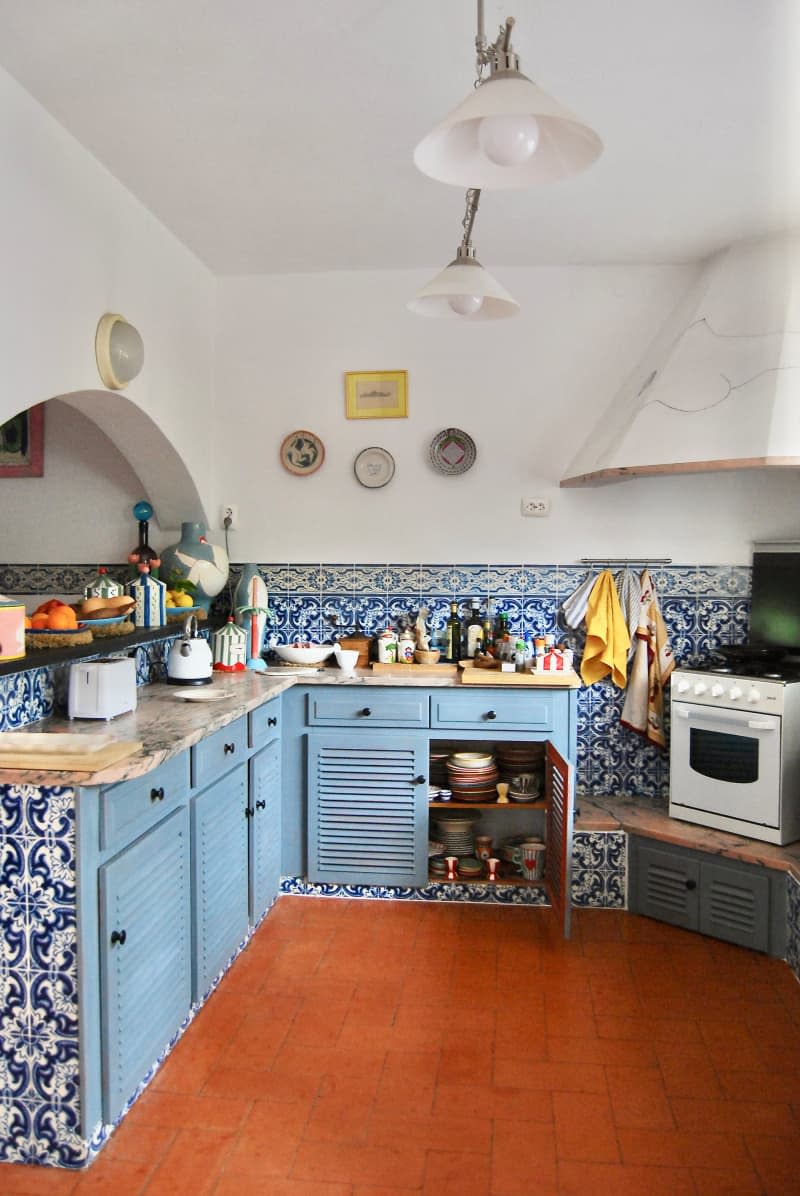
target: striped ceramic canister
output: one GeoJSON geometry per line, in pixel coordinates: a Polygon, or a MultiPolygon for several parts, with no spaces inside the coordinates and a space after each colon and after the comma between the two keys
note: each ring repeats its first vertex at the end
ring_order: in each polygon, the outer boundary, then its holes
{"type": "Polygon", "coordinates": [[[214,668],[223,671],[239,671],[245,669],[247,656],[247,632],[241,627],[237,626],[231,615],[226,624],[213,633],[212,637],[214,668]]]}
{"type": "Polygon", "coordinates": [[[145,568],[127,587],[127,593],[137,601],[133,614],[135,626],[143,628],[156,628],[164,625],[166,621],[166,584],[150,575],[149,570],[145,568]]]}

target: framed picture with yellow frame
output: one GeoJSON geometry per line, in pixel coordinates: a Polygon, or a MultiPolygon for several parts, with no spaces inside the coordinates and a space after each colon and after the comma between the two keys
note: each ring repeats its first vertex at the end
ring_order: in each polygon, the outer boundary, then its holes
{"type": "Polygon", "coordinates": [[[402,418],[407,417],[407,371],[375,371],[371,372],[345,372],[345,390],[346,418],[351,419],[402,418]]]}

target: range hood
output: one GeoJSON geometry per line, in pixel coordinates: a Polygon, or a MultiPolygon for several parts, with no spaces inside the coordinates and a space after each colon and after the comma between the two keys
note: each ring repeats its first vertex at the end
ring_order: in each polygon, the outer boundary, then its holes
{"type": "Polygon", "coordinates": [[[800,469],[800,233],[740,241],[712,257],[611,403],[559,484],[563,487],[598,485],[645,475],[778,468],[800,469]]]}

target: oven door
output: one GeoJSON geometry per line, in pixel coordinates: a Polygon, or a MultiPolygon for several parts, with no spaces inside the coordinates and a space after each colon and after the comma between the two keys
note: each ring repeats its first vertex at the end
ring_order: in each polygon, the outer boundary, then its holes
{"type": "Polygon", "coordinates": [[[739,710],[718,709],[674,700],[671,709],[670,805],[732,818],[757,825],[777,828],[779,824],[781,737],[781,717],[739,710]]]}

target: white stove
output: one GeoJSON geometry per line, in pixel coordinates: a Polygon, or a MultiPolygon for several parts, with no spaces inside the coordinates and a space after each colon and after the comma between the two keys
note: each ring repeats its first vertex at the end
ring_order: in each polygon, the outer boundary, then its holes
{"type": "Polygon", "coordinates": [[[792,843],[800,834],[800,673],[768,661],[740,672],[731,672],[729,667],[675,671],[671,677],[670,816],[776,844],[792,843]]]}

